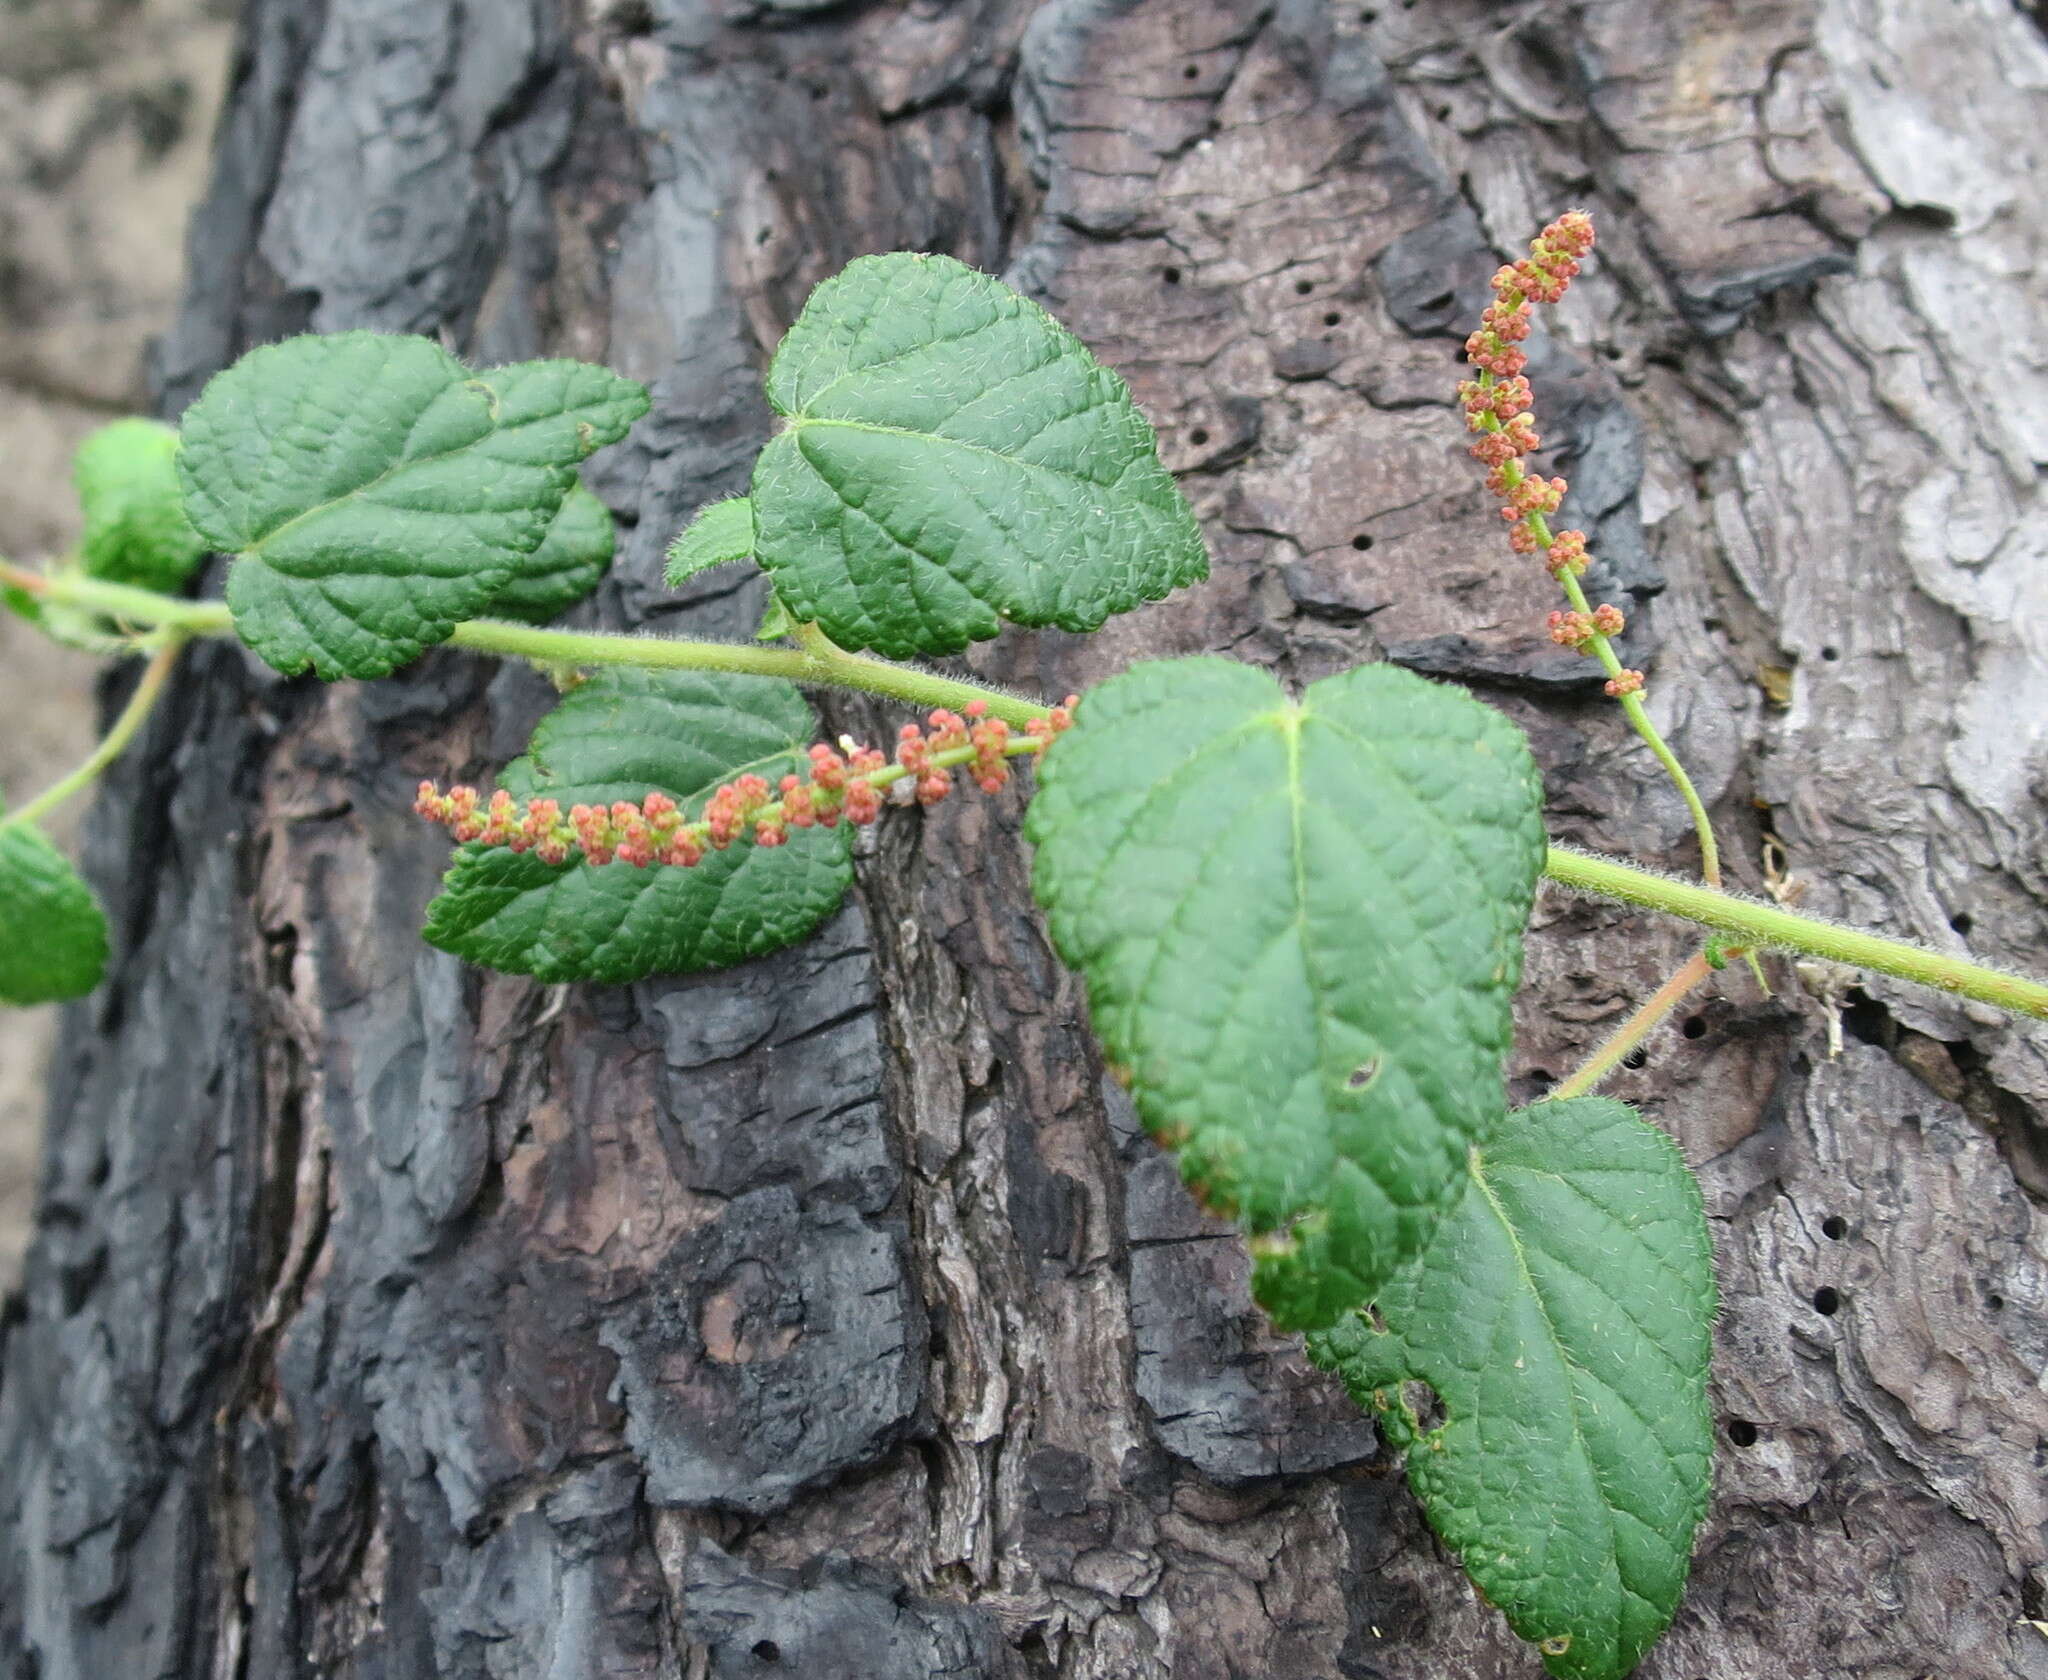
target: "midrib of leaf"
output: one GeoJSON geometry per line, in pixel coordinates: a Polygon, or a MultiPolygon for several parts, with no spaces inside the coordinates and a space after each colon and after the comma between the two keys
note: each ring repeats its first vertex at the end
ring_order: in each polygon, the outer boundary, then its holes
{"type": "MultiPolygon", "coordinates": [[[[1287,794],[1290,822],[1290,841],[1294,886],[1293,933],[1311,989],[1311,1012],[1315,1030],[1316,1062],[1313,1077],[1321,1081],[1326,1069],[1328,1010],[1321,1001],[1327,995],[1324,977],[1312,957],[1306,912],[1307,890],[1303,816],[1305,796],[1301,767],[1300,732],[1310,714],[1306,706],[1290,704],[1272,715],[1284,737],[1287,751],[1287,794]]],[[[1327,1101],[1327,1092],[1319,1093],[1327,1101]]]]}
{"type": "MultiPolygon", "coordinates": [[[[979,334],[993,329],[1019,317],[998,315],[961,333],[917,342],[870,363],[849,367],[807,398],[804,409],[815,406],[834,390],[851,379],[865,377],[925,351],[963,343],[979,334]]],[[[863,317],[862,329],[872,324],[884,300],[878,299],[863,317]]],[[[808,418],[802,410],[790,416],[793,420],[808,418]]],[[[1031,371],[1038,371],[1052,363],[1043,363],[1031,371]]]]}
{"type": "MultiPolygon", "coordinates": [[[[1574,1443],[1601,1495],[1599,1504],[1609,1533],[1605,1560],[1611,1569],[1616,1587],[1647,1604],[1652,1602],[1629,1586],[1621,1573],[1619,1544],[1615,1527],[1615,1508],[1596,1457],[1588,1447],[1580,1416],[1578,1392],[1571,1375],[1579,1369],[1572,1361],[1543,1294],[1535,1280],[1517,1230],[1498,1199],[1484,1171],[1485,1161],[1479,1146],[1472,1146],[1468,1156],[1470,1176],[1504,1233],[1517,1268],[1541,1318],[1551,1344],[1565,1373],[1564,1387],[1574,1443]]],[[[1623,1633],[1618,1615],[1612,1633],[1618,1643],[1623,1633]]]]}
{"type": "MultiPolygon", "coordinates": [[[[367,495],[403,469],[424,465],[457,455],[481,445],[498,429],[499,404],[495,395],[485,387],[491,422],[490,429],[470,442],[417,457],[402,457],[371,479],[334,498],[305,509],[254,539],[249,546],[236,552],[260,558],[263,547],[305,521],[367,495]]],[[[323,579],[311,579],[306,581],[321,583],[323,579]]],[[[476,381],[461,381],[470,385],[476,381]]]]}
{"type": "MultiPolygon", "coordinates": [[[[1115,837],[1104,844],[1101,851],[1101,860],[1089,877],[1088,900],[1093,903],[1104,877],[1114,864],[1116,854],[1121,850],[1148,810],[1161,799],[1193,768],[1221,748],[1268,722],[1276,714],[1260,713],[1205,741],[1141,799],[1119,825],[1115,837]]],[[[1135,989],[1134,996],[1148,995],[1158,960],[1156,952],[1144,982],[1135,989]]]]}
{"type": "MultiPolygon", "coordinates": [[[[889,436],[901,437],[983,456],[1029,473],[1040,473],[1105,491],[1115,490],[1127,472],[1120,472],[1117,479],[1107,483],[1067,469],[1023,460],[995,449],[933,432],[866,422],[798,415],[791,417],[790,432],[799,434],[806,429],[817,427],[834,427],[889,436]]],[[[1030,434],[1027,442],[1034,440],[1053,425],[1086,414],[1103,405],[1093,403],[1087,407],[1064,414],[1030,434]]],[[[806,464],[816,468],[806,455],[806,464]]]]}
{"type": "MultiPolygon", "coordinates": [[[[1548,1179],[1562,1187],[1565,1192],[1590,1206],[1604,1219],[1614,1224],[1626,1227],[1626,1221],[1607,1206],[1596,1199],[1581,1185],[1565,1175],[1534,1166],[1516,1166],[1505,1169],[1528,1177],[1548,1179]]],[[[1660,1353],[1675,1371],[1683,1371],[1682,1365],[1663,1345],[1660,1339],[1650,1334],[1639,1321],[1625,1311],[1610,1291],[1603,1288],[1602,1292],[1634,1326],[1647,1342],[1660,1353]]],[[[1650,1257],[1662,1273],[1680,1290],[1687,1289],[1687,1283],[1662,1254],[1652,1253],[1650,1257]]]]}
{"type": "MultiPolygon", "coordinates": [[[[1460,825],[1453,823],[1431,803],[1415,796],[1405,776],[1387,767],[1386,780],[1398,787],[1407,804],[1418,812],[1442,834],[1475,879],[1486,879],[1486,872],[1480,869],[1463,842],[1460,825]]],[[[1383,745],[1348,728],[1331,715],[1311,711],[1303,705],[1304,716],[1311,715],[1344,739],[1369,753],[1386,768],[1387,755],[1383,745]]]]}

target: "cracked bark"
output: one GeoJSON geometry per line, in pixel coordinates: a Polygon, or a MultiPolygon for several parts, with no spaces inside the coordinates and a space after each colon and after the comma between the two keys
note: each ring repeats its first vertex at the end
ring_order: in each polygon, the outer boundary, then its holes
{"type": "MultiPolygon", "coordinates": [[[[1247,1306],[1241,1248],[1193,1208],[1101,1076],[1079,1003],[1029,911],[1014,794],[891,822],[851,904],[812,944],[742,970],[605,992],[468,973],[416,941],[441,849],[406,808],[419,776],[488,775],[546,702],[536,679],[443,653],[377,686],[283,684],[217,646],[202,650],[99,810],[89,851],[125,956],[65,1040],[30,1268],[0,1344],[0,1653],[16,1676],[218,1676],[1509,1677],[1537,1670],[1434,1547],[1363,1422],[1247,1306]]],[[[1495,262],[1569,202],[1601,213],[1602,256],[1540,348],[1542,409],[1665,726],[1717,808],[1738,882],[1761,886],[1767,837],[1810,908],[2038,968],[2044,912],[2043,356],[2037,334],[2048,51],[2027,9],[1999,0],[1684,0],[1661,6],[969,0],[950,6],[742,0],[558,10],[553,0],[252,0],[184,319],[163,350],[166,411],[248,343],[311,326],[443,332],[477,360],[581,354],[652,382],[654,414],[589,475],[624,522],[623,559],[587,619],[743,634],[759,590],[722,573],[663,591],[661,546],[696,504],[738,487],[767,426],[758,370],[810,285],[866,249],[946,249],[1040,296],[1130,378],[1211,534],[1213,582],[1088,638],[1013,635],[974,653],[976,670],[1054,695],[1146,656],[1221,649],[1300,681],[1376,656],[1473,683],[1531,732],[1561,838],[1686,868],[1684,811],[1577,666],[1542,639],[1549,584],[1506,552],[1446,401],[1457,341],[1495,262]]],[[[1769,1000],[1732,971],[1615,1087],[1679,1137],[1706,1182],[1725,1290],[1715,1394],[1729,1437],[1690,1595],[1649,1676],[2041,1676],[2048,1279],[2048,1038],[1878,982],[1847,994],[1843,1053],[1828,1055],[1831,977],[1775,967],[1769,1000]]],[[[1514,1086],[1535,1094],[1686,954],[1681,930],[1551,897],[1538,912],[1514,1086]]],[[[873,728],[877,713],[834,701],[832,726],[873,728]]]]}

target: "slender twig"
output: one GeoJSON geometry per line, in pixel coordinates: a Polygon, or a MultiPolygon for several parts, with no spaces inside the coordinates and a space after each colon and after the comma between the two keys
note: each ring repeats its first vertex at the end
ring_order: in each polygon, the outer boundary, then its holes
{"type": "MultiPolygon", "coordinates": [[[[1635,733],[1644,741],[1679,793],[1691,817],[1701,855],[1701,873],[1708,886],[1719,888],[1722,884],[1718,845],[1709,815],[1691,777],[1649,717],[1640,693],[1628,692],[1616,698],[1635,733]]],[[[1620,681],[1624,670],[1608,636],[1596,630],[1591,639],[1592,651],[1612,680],[1620,681]]],[[[1567,570],[1558,579],[1574,610],[1590,615],[1592,609],[1577,577],[1567,570]]],[[[1531,522],[1547,537],[1547,524],[1539,514],[1531,522]]]]}
{"type": "Polygon", "coordinates": [[[1559,1100],[1586,1094],[1625,1060],[1698,984],[1705,980],[1713,970],[1704,952],[1695,954],[1623,1023],[1580,1067],[1548,1093],[1548,1100],[1559,1100]]]}
{"type": "Polygon", "coordinates": [[[106,735],[79,766],[41,794],[0,817],[0,829],[33,822],[89,786],[121,755],[148,717],[188,637],[181,631],[173,629],[162,632],[155,652],[129,700],[106,735]]]}
{"type": "Polygon", "coordinates": [[[546,629],[490,620],[473,620],[457,626],[449,639],[452,645],[559,665],[616,665],[652,669],[694,669],[777,676],[802,684],[856,689],[908,702],[921,708],[963,709],[967,701],[984,700],[990,713],[1017,727],[1050,714],[1050,708],[998,688],[949,678],[913,667],[845,652],[828,642],[796,649],[546,629]]]}
{"type": "Polygon", "coordinates": [[[39,599],[80,607],[104,616],[137,624],[179,629],[190,637],[229,636],[234,632],[230,610],[224,602],[187,600],[164,595],[152,590],[108,582],[73,572],[37,573],[0,559],[0,584],[11,585],[39,599]]]}
{"type": "Polygon", "coordinates": [[[1739,938],[1744,945],[1772,947],[1883,973],[1988,1003],[2015,1013],[2048,1020],[2048,985],[1896,940],[1886,939],[1787,911],[1762,901],[1657,875],[1608,859],[1552,845],[1544,873],[1568,888],[1667,913],[1739,938]]]}

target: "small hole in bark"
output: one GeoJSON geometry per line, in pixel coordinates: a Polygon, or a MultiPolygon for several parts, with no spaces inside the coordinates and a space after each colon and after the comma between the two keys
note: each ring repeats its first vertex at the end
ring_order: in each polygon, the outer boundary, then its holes
{"type": "Polygon", "coordinates": [[[630,37],[646,36],[654,32],[656,21],[652,6],[645,0],[623,0],[620,4],[615,5],[611,13],[610,21],[619,34],[630,37]]]}
{"type": "Polygon", "coordinates": [[[1639,1046],[1622,1057],[1620,1066],[1630,1070],[1638,1070],[1645,1066],[1648,1060],[1648,1054],[1645,1048],[1639,1046]]]}
{"type": "Polygon", "coordinates": [[[1813,1309],[1824,1316],[1832,1316],[1840,1309],[1840,1295],[1832,1286],[1823,1286],[1815,1291],[1812,1300],[1813,1309]]]}
{"type": "Polygon", "coordinates": [[[1162,279],[1168,285],[1178,285],[1182,278],[1182,272],[1178,267],[1168,266],[1162,270],[1162,279]]]}
{"type": "Polygon", "coordinates": [[[1828,1240],[1840,1241],[1848,1234],[1848,1225],[1846,1220],[1840,1216],[1829,1216],[1823,1220],[1821,1227],[1822,1233],[1828,1240]]]}
{"type": "Polygon", "coordinates": [[[1309,295],[1314,290],[1314,281],[1305,279],[1295,281],[1294,289],[1297,295],[1309,295]]]}
{"type": "Polygon", "coordinates": [[[814,84],[809,89],[809,96],[815,102],[822,102],[829,97],[829,87],[823,84],[814,84]]]}
{"type": "Polygon", "coordinates": [[[1754,1423],[1743,1419],[1730,1420],[1727,1426],[1727,1434],[1731,1443],[1738,1447],[1748,1447],[1754,1445],[1758,1438],[1758,1429],[1754,1423]]]}
{"type": "Polygon", "coordinates": [[[1209,440],[1210,434],[1206,429],[1197,427],[1189,433],[1190,442],[1198,446],[1206,444],[1209,440]]]}
{"type": "Polygon", "coordinates": [[[1377,18],[1378,13],[1370,8],[1359,11],[1358,20],[1361,26],[1370,26],[1377,18]]]}
{"type": "Polygon", "coordinates": [[[1197,80],[1201,73],[1199,65],[1191,64],[1184,68],[1183,78],[1187,80],[1197,80]]]}
{"type": "Polygon", "coordinates": [[[1949,919],[1951,928],[1960,935],[1966,937],[1971,933],[1974,924],[1972,917],[1966,912],[1959,912],[1949,919]]]}
{"type": "Polygon", "coordinates": [[[1343,318],[1340,312],[1334,310],[1325,313],[1322,319],[1325,326],[1334,327],[1340,324],[1343,318]]]}
{"type": "Polygon", "coordinates": [[[1704,1018],[1696,1015],[1686,1018],[1681,1029],[1683,1036],[1688,1039],[1698,1039],[1705,1035],[1707,1029],[1704,1018]]]}
{"type": "Polygon", "coordinates": [[[1835,662],[1840,658],[1839,650],[1832,646],[1824,646],[1821,650],[1821,656],[1824,662],[1835,662]]]}
{"type": "Polygon", "coordinates": [[[781,1655],[780,1647],[775,1641],[764,1639],[755,1643],[752,1648],[752,1654],[763,1663],[772,1664],[779,1663],[781,1655]]]}
{"type": "Polygon", "coordinates": [[[1374,546],[1374,539],[1368,534],[1360,533],[1351,540],[1351,546],[1356,550],[1362,552],[1368,551],[1374,546]]]}
{"type": "Polygon", "coordinates": [[[1555,1083],[1555,1077],[1549,1070],[1541,1068],[1532,1068],[1526,1076],[1531,1082],[1540,1088],[1547,1087],[1555,1083]]]}
{"type": "Polygon", "coordinates": [[[2002,1295],[1993,1292],[1987,1297],[1987,1304],[1989,1309],[1994,1312],[2002,1311],[2006,1303],[2002,1295]]]}

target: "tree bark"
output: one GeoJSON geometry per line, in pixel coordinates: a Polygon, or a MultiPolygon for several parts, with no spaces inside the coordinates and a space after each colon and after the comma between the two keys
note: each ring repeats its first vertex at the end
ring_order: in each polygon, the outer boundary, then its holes
{"type": "MultiPolygon", "coordinates": [[[[416,937],[446,846],[407,810],[419,777],[482,779],[518,750],[547,693],[532,674],[443,651],[378,685],[283,683],[229,646],[203,647],[97,812],[87,846],[124,955],[64,1040],[28,1279],[0,1331],[0,1653],[16,1677],[984,1677],[1111,1680],[1535,1675],[1539,1667],[1435,1545],[1367,1423],[1250,1309],[1241,1243],[1196,1210],[1100,1069],[1079,996],[1030,909],[1018,792],[890,819],[845,910],[807,945],[735,971],[616,989],[544,987],[464,969],[416,937]]],[[[1012,632],[966,661],[982,675],[1055,697],[1143,657],[1219,650],[1299,682],[1374,657],[1471,684],[1527,729],[1547,770],[1557,838],[1695,869],[1684,810],[1580,662],[1542,636],[1550,581],[1506,548],[1448,398],[1490,271],[1558,209],[1593,207],[1603,244],[1537,355],[1539,410],[1663,725],[1716,808],[1735,881],[1871,927],[2040,968],[2048,699],[2043,342],[2048,45],[2011,0],[1684,0],[1632,6],[1282,0],[591,0],[251,0],[184,316],[161,356],[166,413],[251,343],[348,326],[440,334],[478,362],[576,354],[651,383],[653,414],[588,475],[622,520],[622,559],[585,620],[738,637],[753,627],[761,585],[721,570],[666,592],[661,549],[697,504],[738,488],[768,428],[759,371],[810,286],[862,251],[938,249],[1011,277],[1127,375],[1208,528],[1212,581],[1085,638],[1012,632]]],[[[1724,1293],[1714,1391],[1726,1438],[1689,1595],[1646,1677],[2041,1677],[2048,1420],[2048,1037],[1970,1005],[1772,961],[1770,997],[1734,966],[1611,1088],[1677,1135],[1706,1185],[1724,1293]]],[[[1538,904],[1513,1090],[1537,1096],[1694,948],[1685,929],[1554,895],[1538,904]]],[[[882,711],[828,699],[827,726],[875,734],[882,711]]]]}

